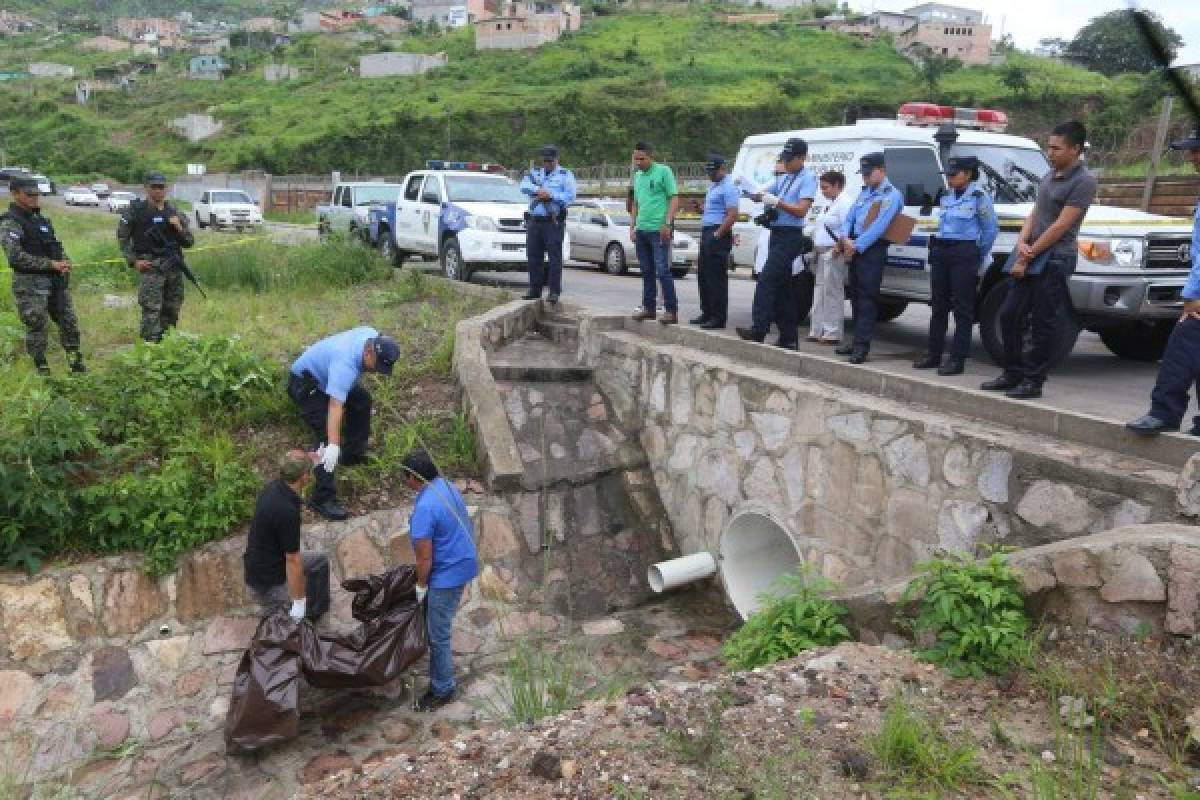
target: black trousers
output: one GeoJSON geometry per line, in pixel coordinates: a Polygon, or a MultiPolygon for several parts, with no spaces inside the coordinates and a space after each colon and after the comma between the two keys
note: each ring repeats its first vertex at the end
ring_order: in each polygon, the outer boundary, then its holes
{"type": "Polygon", "coordinates": [[[1068,277],[1074,271],[1075,255],[1051,256],[1040,274],[1009,281],[1009,288],[999,312],[1004,350],[1004,369],[1007,374],[1019,377],[1040,386],[1045,382],[1053,355],[1054,345],[1058,334],[1059,318],[1069,299],[1067,284],[1068,277]],[[1031,331],[1032,347],[1026,352],[1024,346],[1026,329],[1031,331]]]}
{"type": "Polygon", "coordinates": [[[728,299],[728,259],[733,243],[732,232],[718,238],[714,235],[720,225],[710,225],[702,228],[697,274],[701,313],[708,321],[723,324],[727,321],[728,299]]]}
{"type": "MultiPolygon", "coordinates": [[[[357,384],[349,391],[344,405],[341,456],[343,462],[361,459],[366,453],[369,437],[372,399],[368,391],[357,384]]],[[[314,448],[327,441],[327,423],[329,396],[321,390],[307,373],[304,377],[290,374],[287,390],[290,398],[296,403],[303,419],[314,435],[314,448]]],[[[314,468],[314,485],[310,499],[312,503],[319,504],[336,498],[336,484],[333,473],[326,471],[320,464],[314,468]]]]}
{"type": "Polygon", "coordinates": [[[780,344],[798,343],[798,323],[796,297],[792,285],[792,264],[799,255],[803,240],[803,232],[800,227],[772,227],[766,262],[756,284],[752,308],[752,327],[756,334],[765,336],[773,322],[778,327],[780,344]]]}
{"type": "MultiPolygon", "coordinates": [[[[1184,319],[1177,323],[1169,339],[1161,361],[1156,383],[1153,390],[1150,414],[1172,426],[1179,426],[1186,412],[1189,401],[1189,391],[1194,384],[1200,394],[1200,320],[1184,319]]],[[[1200,415],[1193,419],[1194,426],[1200,427],[1200,415]]]]}
{"type": "Polygon", "coordinates": [[[799,273],[793,275],[791,281],[792,291],[796,309],[796,316],[798,323],[802,324],[809,318],[813,304],[815,288],[815,274],[807,268],[799,273]]]}
{"type": "Polygon", "coordinates": [[[561,277],[562,273],[564,226],[558,223],[556,218],[530,216],[527,221],[526,248],[530,288],[531,292],[540,292],[547,287],[550,294],[557,295],[561,294],[561,277]]]}
{"type": "Polygon", "coordinates": [[[865,250],[854,255],[849,266],[849,290],[851,301],[854,328],[853,347],[857,352],[869,352],[878,315],[878,305],[889,242],[881,239],[865,250]]]}
{"type": "Polygon", "coordinates": [[[931,317],[929,327],[928,354],[939,359],[944,351],[949,316],[952,310],[955,322],[955,330],[950,349],[950,357],[961,360],[968,357],[971,344],[980,260],[979,246],[975,241],[936,239],[929,253],[931,296],[931,317]]]}

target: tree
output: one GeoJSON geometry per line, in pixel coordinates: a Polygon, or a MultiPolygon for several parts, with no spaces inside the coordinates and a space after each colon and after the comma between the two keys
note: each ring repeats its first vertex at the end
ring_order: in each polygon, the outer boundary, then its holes
{"type": "MultiPolygon", "coordinates": [[[[1094,18],[1077,33],[1064,52],[1064,56],[1086,68],[1109,76],[1125,73],[1144,73],[1153,71],[1160,67],[1144,41],[1129,11],[1117,10],[1094,18]]],[[[1182,36],[1165,25],[1154,12],[1146,12],[1157,36],[1173,60],[1183,43],[1182,36]]]]}
{"type": "Polygon", "coordinates": [[[960,68],[963,64],[959,59],[937,53],[925,45],[918,45],[910,51],[914,62],[914,68],[919,78],[926,85],[930,101],[935,100],[938,92],[938,85],[944,76],[960,68]]]}
{"type": "Polygon", "coordinates": [[[1002,74],[1001,79],[1005,86],[1011,90],[1014,96],[1027,92],[1030,88],[1030,83],[1027,70],[1023,67],[1015,64],[1010,64],[1005,67],[1002,74]]]}

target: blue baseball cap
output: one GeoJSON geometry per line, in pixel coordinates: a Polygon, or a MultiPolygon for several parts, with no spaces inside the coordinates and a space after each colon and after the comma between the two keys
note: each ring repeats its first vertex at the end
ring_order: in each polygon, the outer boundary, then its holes
{"type": "Polygon", "coordinates": [[[381,335],[371,340],[376,359],[375,371],[381,374],[388,375],[392,373],[394,364],[398,359],[400,352],[397,342],[389,336],[381,335]]]}

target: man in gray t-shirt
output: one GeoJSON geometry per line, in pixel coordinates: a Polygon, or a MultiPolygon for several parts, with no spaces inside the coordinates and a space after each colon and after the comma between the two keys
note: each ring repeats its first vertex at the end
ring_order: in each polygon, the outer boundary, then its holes
{"type": "Polygon", "coordinates": [[[1069,302],[1067,282],[1075,267],[1077,233],[1096,193],[1097,181],[1081,160],[1086,134],[1084,126],[1075,120],[1056,126],[1048,139],[1046,154],[1053,168],[1041,181],[1035,207],[1025,221],[1019,234],[1007,292],[999,313],[1004,349],[1003,374],[981,385],[983,390],[1004,391],[1009,398],[1028,399],[1040,397],[1054,353],[1061,314],[1069,302]],[[1027,326],[1032,331],[1032,346],[1026,353],[1024,345],[1027,326]]]}

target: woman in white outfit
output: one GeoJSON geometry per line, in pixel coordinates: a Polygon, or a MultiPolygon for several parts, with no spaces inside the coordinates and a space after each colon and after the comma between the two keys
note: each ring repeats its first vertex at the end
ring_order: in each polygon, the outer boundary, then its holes
{"type": "Polygon", "coordinates": [[[834,255],[834,246],[837,242],[837,234],[852,205],[853,198],[844,190],[845,178],[841,172],[827,171],[819,177],[820,192],[829,202],[807,232],[814,239],[814,251],[809,257],[814,259],[815,287],[808,340],[831,345],[839,344],[842,336],[845,298],[846,263],[841,257],[834,255]]]}

